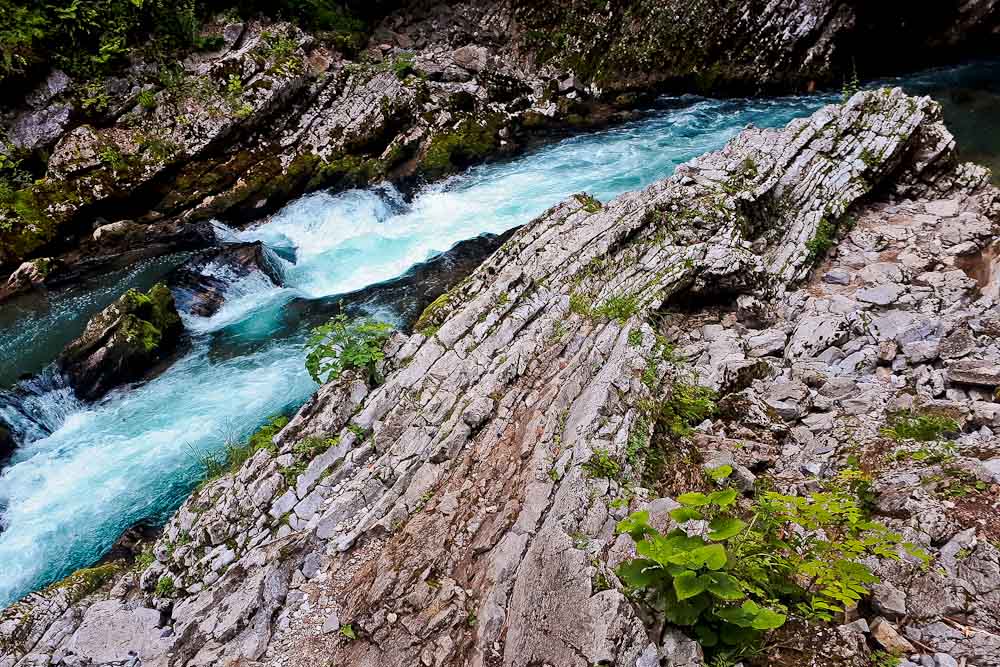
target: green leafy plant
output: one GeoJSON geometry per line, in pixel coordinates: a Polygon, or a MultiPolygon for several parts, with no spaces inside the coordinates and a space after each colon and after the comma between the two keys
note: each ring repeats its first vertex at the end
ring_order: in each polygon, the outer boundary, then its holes
{"type": "Polygon", "coordinates": [[[409,53],[405,53],[399,55],[394,58],[391,64],[392,69],[398,79],[402,80],[406,78],[411,74],[415,73],[415,65],[414,56],[409,53]]]}
{"type": "Polygon", "coordinates": [[[689,437],[693,431],[693,427],[712,416],[716,409],[715,399],[716,395],[714,391],[706,387],[678,380],[673,385],[669,399],[657,405],[658,418],[666,424],[671,434],[676,437],[689,437]]]}
{"type": "Polygon", "coordinates": [[[164,598],[171,597],[175,592],[175,584],[173,578],[167,575],[160,577],[155,587],[155,593],[157,597],[164,598]]]}
{"type": "Polygon", "coordinates": [[[835,240],[836,226],[825,217],[822,217],[813,236],[805,244],[807,251],[807,263],[812,264],[817,264],[824,258],[829,250],[833,247],[835,240]]]}
{"type": "MultiPolygon", "coordinates": [[[[860,560],[868,556],[899,560],[901,547],[924,558],[923,553],[880,524],[867,520],[854,499],[847,492],[814,493],[805,498],[764,491],[743,514],[737,511],[738,493],[730,487],[708,493],[690,492],[676,498],[682,506],[670,512],[673,520],[689,527],[689,532],[679,527],[664,535],[650,526],[648,512],[636,512],[618,524],[618,532],[628,534],[635,540],[638,557],[619,566],[618,576],[638,601],[663,614],[668,622],[688,628],[710,654],[743,655],[759,645],[764,632],[782,626],[790,612],[824,621],[861,599],[878,580],[860,560]]],[[[713,476],[724,481],[727,471],[719,467],[713,476]]]]}
{"type": "Polygon", "coordinates": [[[914,440],[920,442],[931,442],[954,436],[961,432],[959,425],[953,418],[936,415],[921,415],[910,412],[905,412],[893,416],[881,431],[882,435],[897,440],[914,440]]]}
{"type": "Polygon", "coordinates": [[[306,345],[306,367],[311,376],[316,382],[321,383],[336,379],[346,370],[355,369],[363,371],[370,382],[377,383],[376,363],[384,358],[383,347],[385,342],[392,330],[390,325],[372,320],[350,320],[342,313],[326,324],[314,329],[306,345]]]}
{"type": "Polygon", "coordinates": [[[621,475],[622,469],[621,464],[612,457],[606,449],[598,448],[594,452],[590,459],[582,464],[582,468],[587,476],[593,478],[617,479],[621,475]]]}
{"type": "Polygon", "coordinates": [[[638,312],[638,301],[636,297],[628,295],[612,297],[594,311],[594,314],[610,320],[613,319],[622,324],[626,323],[628,319],[638,312]]]}
{"type": "Polygon", "coordinates": [[[144,89],[138,93],[137,101],[141,107],[146,110],[151,110],[156,108],[157,104],[154,92],[149,89],[144,89]]]}

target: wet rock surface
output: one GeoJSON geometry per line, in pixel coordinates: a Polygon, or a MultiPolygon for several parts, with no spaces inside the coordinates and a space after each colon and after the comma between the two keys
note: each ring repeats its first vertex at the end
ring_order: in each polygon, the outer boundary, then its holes
{"type": "MultiPolygon", "coordinates": [[[[646,96],[670,85],[718,90],[809,89],[818,81],[841,83],[855,59],[899,68],[886,54],[905,51],[911,68],[917,55],[942,57],[985,45],[1000,21],[996,0],[936,3],[933,8],[898,6],[893,12],[871,11],[857,3],[777,1],[746,9],[741,2],[725,2],[690,8],[686,2],[655,3],[639,0],[612,4],[602,10],[577,3],[466,0],[452,3],[399,2],[376,27],[362,53],[348,57],[322,34],[309,34],[290,24],[254,21],[206,26],[226,43],[219,51],[191,55],[168,85],[158,74],[158,63],[138,62],[122,75],[92,82],[74,81],[58,70],[0,116],[0,122],[16,148],[44,164],[36,182],[23,186],[15,208],[0,206],[0,266],[14,270],[19,262],[81,235],[102,215],[111,226],[126,221],[152,227],[220,217],[235,223],[262,216],[303,191],[329,186],[340,188],[387,179],[435,178],[477,161],[509,153],[547,129],[596,126],[629,117],[646,96]],[[881,48],[869,59],[861,55],[906,25],[906,49],[881,48]],[[83,101],[101,99],[106,108],[96,115],[83,101]]],[[[888,298],[883,287],[875,298],[888,298]]]]}
{"type": "Polygon", "coordinates": [[[269,282],[273,286],[280,286],[283,282],[281,267],[273,253],[260,242],[243,244],[231,244],[200,253],[197,257],[189,260],[166,276],[166,280],[175,296],[178,308],[193,315],[208,317],[216,313],[226,301],[228,292],[239,287],[239,283],[249,279],[269,282]]]}
{"type": "Polygon", "coordinates": [[[804,494],[856,457],[872,476],[875,516],[931,553],[932,568],[907,560],[872,564],[883,581],[864,617],[841,626],[805,626],[784,642],[817,664],[870,664],[870,651],[892,645],[920,664],[998,665],[997,462],[1000,446],[991,429],[994,399],[990,386],[951,379],[952,366],[983,377],[1000,356],[996,341],[997,301],[958,266],[996,241],[1000,196],[979,167],[959,163],[935,102],[888,90],[862,93],[779,130],[746,129],[722,151],[693,160],[668,179],[598,206],[587,197],[571,197],[516,232],[471,275],[424,310],[417,333],[390,338],[378,388],[349,372],[322,387],[280,433],[237,470],[205,484],[173,516],[153,550],[154,562],[77,599],[60,588],[31,596],[0,614],[0,665],[117,663],[131,651],[147,665],[613,665],[702,664],[700,648],[675,629],[652,633],[626,596],[612,569],[631,555],[631,542],[614,534],[615,523],[636,508],[664,518],[675,501],[617,480],[589,477],[582,466],[599,450],[623,462],[644,400],[670,395],[676,380],[691,377],[719,391],[719,410],[691,436],[692,460],[669,461],[664,475],[687,479],[725,461],[747,493],[759,478],[783,492],[804,494]],[[885,435],[894,413],[947,415],[963,427],[930,444],[885,435]],[[835,224],[839,241],[825,259],[809,249],[824,220],[835,224]],[[642,380],[661,340],[671,341],[677,357],[642,380]],[[872,285],[892,285],[893,299],[863,299],[872,285]]]}
{"type": "Polygon", "coordinates": [[[183,329],[171,292],[162,284],[157,284],[146,293],[130,290],[112,304],[91,319],[80,337],[68,345],[57,360],[58,367],[68,378],[78,397],[88,400],[96,400],[118,385],[139,380],[176,348],[183,329]]]}

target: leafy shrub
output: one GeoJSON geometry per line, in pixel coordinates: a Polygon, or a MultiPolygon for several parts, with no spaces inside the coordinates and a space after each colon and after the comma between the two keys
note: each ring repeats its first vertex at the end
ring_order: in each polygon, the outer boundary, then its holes
{"type": "Polygon", "coordinates": [[[716,395],[713,390],[699,385],[678,380],[673,385],[669,399],[659,404],[657,417],[666,424],[671,434],[676,437],[688,437],[695,426],[713,415],[716,409],[715,401],[716,395]]]}
{"type": "Polygon", "coordinates": [[[621,473],[621,464],[613,458],[606,449],[598,448],[594,452],[590,459],[581,465],[587,477],[596,478],[617,479],[621,473]]]}
{"type": "Polygon", "coordinates": [[[138,95],[137,101],[142,108],[148,110],[156,109],[157,104],[154,92],[148,89],[143,89],[138,95]]]}
{"type": "Polygon", "coordinates": [[[175,591],[175,585],[172,577],[168,575],[163,575],[157,582],[155,589],[156,596],[162,598],[167,598],[172,596],[175,591]]]}
{"type": "Polygon", "coordinates": [[[886,427],[882,430],[882,434],[895,440],[914,440],[920,442],[930,442],[944,439],[958,434],[961,430],[957,422],[953,418],[935,415],[916,415],[909,412],[905,412],[892,417],[886,427]]]}
{"type": "Polygon", "coordinates": [[[407,53],[398,56],[392,61],[391,66],[394,73],[398,79],[402,80],[411,74],[415,73],[414,55],[407,53]]]}
{"type": "MultiPolygon", "coordinates": [[[[789,612],[820,620],[831,620],[834,613],[857,603],[878,580],[860,560],[868,556],[897,560],[901,546],[923,558],[923,553],[880,524],[867,520],[857,502],[844,491],[821,492],[798,498],[765,491],[751,506],[745,522],[736,512],[737,492],[730,487],[707,494],[694,492],[677,497],[682,506],[670,513],[676,522],[703,521],[703,525],[690,535],[679,527],[663,535],[648,525],[649,513],[637,511],[618,524],[618,531],[633,536],[639,557],[619,566],[618,576],[639,601],[664,614],[666,621],[689,629],[711,654],[737,656],[757,646],[765,632],[783,625],[789,612]]],[[[727,471],[719,470],[716,476],[723,479],[727,471]]]]}
{"type": "Polygon", "coordinates": [[[622,324],[626,323],[628,319],[638,312],[638,301],[635,296],[628,295],[609,298],[605,303],[595,310],[595,314],[604,318],[617,320],[622,324]]]}
{"type": "Polygon", "coordinates": [[[827,218],[823,217],[820,221],[813,237],[806,242],[805,246],[808,252],[807,257],[807,263],[814,264],[820,262],[834,245],[836,228],[827,218]]]}
{"type": "Polygon", "coordinates": [[[350,320],[342,313],[326,324],[314,329],[306,345],[306,368],[315,382],[324,383],[337,378],[347,369],[356,369],[364,371],[369,381],[374,382],[378,381],[375,364],[384,357],[383,346],[392,330],[391,326],[385,323],[371,320],[350,320]]]}

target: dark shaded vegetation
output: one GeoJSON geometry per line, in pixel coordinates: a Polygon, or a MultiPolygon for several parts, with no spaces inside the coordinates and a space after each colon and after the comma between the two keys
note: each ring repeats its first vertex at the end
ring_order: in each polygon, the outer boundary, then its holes
{"type": "Polygon", "coordinates": [[[347,2],[332,0],[279,0],[272,2],[257,0],[182,0],[178,2],[163,0],[60,0],[53,2],[38,0],[0,0],[0,83],[25,82],[36,79],[51,67],[58,67],[75,77],[86,79],[107,75],[127,65],[130,56],[138,52],[168,61],[196,50],[215,50],[222,46],[221,35],[203,34],[204,24],[212,17],[221,14],[233,19],[247,19],[260,16],[289,20],[346,50],[362,48],[374,21],[396,4],[389,2],[347,2]]]}

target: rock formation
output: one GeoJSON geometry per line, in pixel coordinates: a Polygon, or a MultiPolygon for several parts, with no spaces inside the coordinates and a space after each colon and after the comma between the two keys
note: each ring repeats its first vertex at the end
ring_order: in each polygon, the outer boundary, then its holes
{"type": "Polygon", "coordinates": [[[182,310],[198,316],[208,317],[216,313],[226,300],[228,288],[254,274],[276,286],[282,285],[281,268],[260,241],[243,244],[230,244],[204,251],[170,273],[166,279],[177,298],[178,305],[182,310]]]}
{"type": "Polygon", "coordinates": [[[997,297],[994,278],[1000,195],[982,168],[959,163],[936,103],[895,90],[864,92],[778,130],[746,129],[723,150],[686,163],[670,178],[603,204],[583,194],[558,204],[516,233],[469,277],[426,310],[416,333],[396,335],[387,343],[383,385],[372,387],[350,372],[323,386],[273,440],[238,469],[202,486],[171,519],[141,571],[101,577],[90,573],[28,598],[0,614],[0,665],[237,665],[697,665],[702,661],[697,643],[638,614],[613,571],[635,548],[614,526],[632,510],[644,508],[662,522],[675,503],[666,496],[720,463],[730,464],[739,487],[749,491],[758,477],[790,493],[807,492],[856,458],[871,473],[877,517],[929,551],[935,566],[925,570],[911,560],[873,563],[882,579],[863,618],[838,625],[813,623],[772,650],[795,652],[795,664],[870,665],[870,645],[947,664],[1000,665],[996,499],[1000,442],[996,437],[997,297]],[[689,436],[668,446],[644,422],[649,403],[667,400],[692,380],[718,391],[718,410],[689,436]],[[895,413],[948,415],[963,433],[938,456],[926,457],[912,439],[891,440],[884,428],[895,413]],[[587,464],[600,454],[618,465],[615,474],[590,475],[587,464]],[[662,456],[654,481],[645,483],[641,451],[662,456]]]}
{"type": "Polygon", "coordinates": [[[588,3],[466,0],[452,3],[403,2],[376,27],[367,48],[353,60],[325,40],[285,23],[252,22],[210,25],[206,31],[223,45],[217,52],[192,54],[173,72],[142,61],[120,76],[83,85],[56,71],[1,118],[14,151],[45,165],[13,198],[18,205],[0,205],[0,266],[10,266],[80,235],[100,217],[152,228],[143,234],[157,239],[160,227],[218,216],[237,223],[266,214],[304,190],[355,185],[383,179],[434,178],[489,157],[510,152],[544,129],[596,125],[627,117],[645,95],[668,87],[722,90],[805,89],[817,82],[840,85],[855,65],[869,75],[884,67],[914,67],[921,57],[944,57],[987,45],[1000,22],[996,0],[893,5],[891,10],[869,8],[870,3],[713,0],[701,3],[630,0],[598,8],[588,3]],[[896,61],[885,41],[905,32],[905,62],[896,61]]]}
{"type": "Polygon", "coordinates": [[[140,379],[158,362],[167,357],[176,347],[183,329],[171,292],[162,284],[157,284],[145,294],[133,289],[129,291],[90,320],[81,336],[67,346],[57,361],[62,372],[66,374],[78,397],[88,400],[96,400],[118,385],[140,379]]]}

